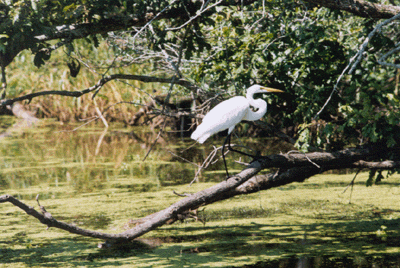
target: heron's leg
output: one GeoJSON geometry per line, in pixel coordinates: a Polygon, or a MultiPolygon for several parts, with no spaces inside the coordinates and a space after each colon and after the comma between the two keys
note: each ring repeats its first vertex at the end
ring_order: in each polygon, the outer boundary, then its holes
{"type": "Polygon", "coordinates": [[[228,142],[228,149],[231,151],[247,156],[252,157],[254,159],[260,158],[259,157],[259,153],[256,154],[258,155],[252,155],[235,149],[232,148],[234,147],[231,147],[231,139],[229,134],[227,138],[228,142]]]}
{"type": "Polygon", "coordinates": [[[229,141],[228,146],[229,149],[230,145],[230,133],[229,133],[225,140],[223,145],[222,148],[222,155],[225,167],[227,178],[225,179],[228,179],[230,177],[228,171],[226,162],[225,157],[225,146],[228,141],[229,141]]]}

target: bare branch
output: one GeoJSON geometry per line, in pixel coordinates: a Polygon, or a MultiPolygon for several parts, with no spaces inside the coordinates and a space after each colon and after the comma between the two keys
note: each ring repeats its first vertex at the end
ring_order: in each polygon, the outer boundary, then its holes
{"type": "Polygon", "coordinates": [[[87,23],[71,25],[64,25],[56,26],[53,31],[47,31],[46,34],[43,34],[35,36],[35,39],[41,42],[46,41],[57,39],[63,39],[67,38],[72,39],[78,39],[86,37],[90,35],[105,33],[112,31],[116,31],[126,29],[130,27],[137,26],[142,26],[148,21],[152,20],[155,16],[151,13],[149,13],[143,18],[132,16],[122,16],[118,15],[105,19],[103,19],[95,23],[87,23]]]}
{"type": "MultiPolygon", "coordinates": [[[[399,150],[399,148],[390,148],[379,146],[369,146],[371,147],[359,148],[350,148],[330,153],[328,152],[317,152],[302,154],[304,153],[296,153],[273,155],[263,157],[258,161],[262,162],[263,169],[273,167],[282,168],[305,167],[311,166],[316,167],[315,164],[321,167],[321,170],[331,169],[332,166],[343,168],[361,167],[361,160],[370,159],[377,159],[381,156],[387,155],[389,150],[395,152],[399,150]]],[[[393,162],[391,167],[388,164],[387,168],[395,168],[397,162],[393,162]]],[[[366,168],[368,167],[366,163],[370,162],[363,162],[366,168]]]]}
{"type": "Polygon", "coordinates": [[[221,0],[219,1],[218,1],[212,5],[207,7],[208,1],[204,4],[204,1],[202,7],[197,11],[196,15],[192,17],[183,24],[177,27],[173,27],[165,29],[167,30],[177,30],[181,29],[203,14],[203,13],[212,8],[218,5],[223,1],[221,0]]]}
{"type": "Polygon", "coordinates": [[[93,86],[88,88],[81,91],[45,91],[37,92],[21,96],[16,98],[4,100],[0,101],[0,106],[5,106],[10,105],[16,102],[27,100],[31,101],[35,97],[47,95],[58,95],[72,97],[79,97],[83,95],[94,91],[100,88],[112,80],[120,79],[135,80],[143,82],[149,82],[170,83],[174,78],[176,84],[183,86],[189,89],[196,91],[202,89],[188,81],[184,79],[176,79],[175,77],[169,78],[162,78],[156,77],[135,75],[125,74],[113,74],[111,75],[105,76],[101,79],[93,86]]]}
{"type": "Polygon", "coordinates": [[[382,27],[386,25],[394,20],[396,20],[400,18],[400,10],[399,13],[391,18],[384,21],[380,23],[369,33],[367,37],[364,41],[356,55],[351,59],[350,64],[356,57],[356,60],[353,64],[349,72],[350,75],[354,70],[360,61],[369,42],[377,32],[381,31],[382,27]]]}
{"type": "Polygon", "coordinates": [[[390,160],[379,162],[370,162],[362,160],[361,160],[359,161],[358,161],[353,164],[355,167],[369,169],[386,169],[384,170],[400,168],[400,161],[390,161],[390,160]]]}
{"type": "Polygon", "coordinates": [[[179,201],[167,208],[157,213],[157,216],[123,233],[124,234],[132,238],[138,237],[149,231],[154,229],[162,225],[170,219],[175,217],[179,214],[190,209],[194,209],[213,202],[221,196],[242,184],[259,172],[262,168],[259,162],[254,162],[241,172],[227,180],[220,183],[209,188],[196,193],[179,201]]]}
{"type": "Polygon", "coordinates": [[[136,33],[133,37],[134,40],[147,26],[150,26],[151,22],[155,20],[157,18],[165,11],[170,7],[171,7],[172,4],[176,2],[176,0],[173,1],[167,6],[157,14],[153,17],[138,31],[136,33]]]}
{"type": "Polygon", "coordinates": [[[388,57],[393,54],[399,51],[400,50],[400,46],[397,46],[397,47],[391,50],[385,54],[380,58],[377,61],[379,64],[395,68],[400,69],[400,64],[397,64],[386,62],[387,57],[388,57]]]}
{"type": "Polygon", "coordinates": [[[44,208],[41,205],[41,210],[47,213],[44,214],[40,213],[32,207],[27,205],[10,195],[4,195],[0,197],[0,203],[9,202],[18,207],[24,211],[29,215],[33,216],[41,222],[49,227],[53,227],[67,231],[71,233],[79,234],[80,235],[103,239],[116,239],[120,237],[119,235],[110,234],[106,234],[94,231],[86,230],[73,225],[65,223],[66,222],[59,221],[53,218],[50,213],[46,212],[44,208]]]}

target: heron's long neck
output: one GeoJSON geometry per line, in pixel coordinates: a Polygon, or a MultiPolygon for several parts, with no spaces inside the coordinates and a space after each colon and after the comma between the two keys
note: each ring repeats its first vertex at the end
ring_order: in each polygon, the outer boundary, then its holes
{"type": "Polygon", "coordinates": [[[257,109],[257,111],[256,112],[249,110],[244,119],[247,120],[251,121],[255,121],[260,119],[265,115],[267,108],[267,104],[264,100],[260,99],[254,100],[253,96],[251,93],[250,97],[248,93],[247,96],[246,96],[249,101],[250,106],[251,106],[257,109]]]}

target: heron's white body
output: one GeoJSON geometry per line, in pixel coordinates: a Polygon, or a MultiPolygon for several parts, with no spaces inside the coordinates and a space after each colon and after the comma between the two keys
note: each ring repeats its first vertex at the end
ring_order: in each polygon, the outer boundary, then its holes
{"type": "Polygon", "coordinates": [[[223,130],[228,129],[228,135],[232,132],[236,124],[237,124],[243,120],[253,121],[261,119],[265,114],[267,110],[267,105],[265,101],[261,99],[254,100],[253,95],[256,93],[281,92],[282,91],[269,88],[265,88],[258,85],[251,86],[253,87],[248,88],[246,97],[237,96],[222,102],[215,107],[204,117],[202,122],[192,134],[191,138],[203,144],[210,136],[223,130]],[[257,108],[256,112],[252,111],[251,107],[257,108]]]}

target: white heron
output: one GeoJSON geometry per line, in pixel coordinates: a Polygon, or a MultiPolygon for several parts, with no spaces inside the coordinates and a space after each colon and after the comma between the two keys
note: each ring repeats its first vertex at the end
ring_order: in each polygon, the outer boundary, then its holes
{"type": "Polygon", "coordinates": [[[237,124],[243,120],[254,121],[261,119],[265,114],[267,110],[267,103],[261,99],[254,99],[253,96],[257,93],[261,93],[284,92],[277,89],[257,85],[253,85],[247,89],[246,97],[240,96],[236,96],[222,102],[216,106],[205,115],[202,122],[192,134],[191,138],[202,144],[212,135],[228,128],[228,134],[222,148],[222,154],[227,175],[229,177],[224,154],[224,149],[227,142],[229,150],[230,150],[250,156],[251,155],[232,149],[230,145],[230,140],[231,134],[237,124]],[[252,111],[252,107],[257,110],[256,111],[252,111]]]}

